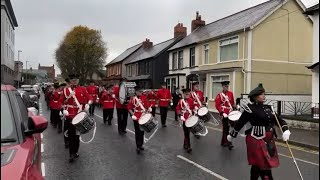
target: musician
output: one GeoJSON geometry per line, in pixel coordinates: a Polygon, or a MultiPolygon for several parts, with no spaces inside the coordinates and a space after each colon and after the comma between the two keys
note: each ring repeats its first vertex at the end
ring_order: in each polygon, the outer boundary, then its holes
{"type": "MultiPolygon", "coordinates": [[[[52,85],[48,85],[45,91],[45,99],[47,106],[47,110],[51,109],[50,108],[50,98],[54,89],[54,88],[50,86],[52,85]]],[[[50,123],[53,123],[51,120],[50,123]]]]}
{"type": "Polygon", "coordinates": [[[189,129],[185,124],[188,118],[194,114],[195,106],[194,101],[191,97],[191,90],[189,89],[183,89],[183,99],[180,99],[178,104],[176,108],[176,113],[179,114],[180,118],[183,123],[182,125],[184,134],[184,141],[183,148],[189,153],[192,151],[190,141],[190,131],[189,129]]]}
{"type": "MultiPolygon", "coordinates": [[[[127,105],[125,104],[121,104],[119,99],[119,95],[120,89],[119,84],[116,84],[113,89],[114,95],[115,93],[116,102],[116,106],[118,122],[118,131],[119,135],[122,135],[128,132],[126,130],[127,124],[128,114],[127,105]]],[[[126,79],[126,78],[123,78],[120,83],[128,81],[126,79]]]]}
{"type": "Polygon", "coordinates": [[[230,125],[233,125],[232,122],[229,122],[228,115],[232,110],[233,112],[233,108],[235,108],[234,97],[232,92],[228,90],[230,81],[223,81],[222,83],[221,81],[223,91],[216,96],[215,103],[216,108],[221,116],[222,116],[222,121],[223,129],[222,133],[221,146],[225,147],[229,147],[229,149],[232,149],[233,147],[232,143],[227,140],[227,136],[229,133],[230,125]]]}
{"type": "Polygon", "coordinates": [[[98,95],[98,91],[97,87],[94,82],[93,79],[90,83],[90,85],[86,88],[88,92],[92,97],[93,98],[93,102],[90,106],[89,111],[89,115],[92,116],[94,115],[95,105],[95,103],[97,99],[98,95]]]}
{"type": "Polygon", "coordinates": [[[59,117],[58,122],[58,133],[61,133],[62,131],[62,126],[63,120],[62,122],[61,116],[63,116],[63,108],[62,104],[63,105],[60,100],[62,95],[63,95],[63,89],[68,85],[65,83],[60,83],[59,86],[59,94],[60,92],[59,97],[59,101],[61,104],[59,112],[60,119],[59,117]]]}
{"type": "MultiPolygon", "coordinates": [[[[55,83],[54,84],[54,89],[51,94],[50,92],[49,102],[49,106],[51,110],[50,116],[50,120],[55,129],[56,127],[57,129],[58,122],[60,118],[59,113],[62,107],[62,104],[60,100],[60,96],[61,92],[59,88],[59,83],[57,82],[55,83]]],[[[58,127],[61,128],[63,127],[58,127]]],[[[60,128],[59,130],[61,130],[60,128]]]]}
{"type": "Polygon", "coordinates": [[[80,135],[76,130],[73,124],[72,123],[73,118],[80,112],[84,110],[84,111],[88,111],[89,109],[89,105],[93,103],[93,99],[88,93],[85,87],[81,86],[78,85],[79,81],[79,75],[74,74],[70,74],[72,75],[69,75],[70,83],[70,87],[66,87],[63,91],[63,95],[61,99],[65,106],[65,110],[63,112],[66,118],[65,125],[66,129],[68,132],[68,136],[67,140],[69,143],[69,151],[70,157],[69,162],[73,162],[75,158],[79,157],[78,151],[80,144],[79,137],[80,135]],[[81,107],[78,106],[80,105],[81,107]]]}
{"type": "Polygon", "coordinates": [[[139,154],[142,149],[142,151],[144,150],[143,146],[144,138],[144,131],[140,130],[140,126],[138,122],[139,121],[142,114],[147,111],[152,111],[152,110],[149,106],[148,99],[147,101],[147,96],[143,95],[141,91],[143,90],[140,87],[136,86],[135,88],[136,96],[131,97],[127,107],[130,114],[132,118],[134,124],[135,132],[136,148],[136,152],[139,154]]]}
{"type": "Polygon", "coordinates": [[[196,82],[192,84],[192,89],[191,96],[194,101],[195,105],[199,108],[206,105],[205,103],[204,94],[201,90],[200,92],[200,89],[199,82],[196,82]],[[199,100],[201,104],[198,103],[198,99],[199,100]]]}
{"type": "MultiPolygon", "coordinates": [[[[279,161],[276,147],[274,139],[276,136],[276,132],[274,126],[278,125],[277,121],[273,113],[272,107],[268,105],[264,105],[265,97],[265,90],[260,83],[259,86],[251,91],[248,96],[253,104],[247,104],[250,110],[248,113],[248,110],[243,112],[239,120],[235,123],[234,130],[230,132],[227,138],[231,142],[233,138],[236,138],[238,133],[247,122],[250,122],[251,127],[245,131],[246,136],[247,154],[248,162],[251,167],[251,180],[257,180],[259,176],[263,179],[273,180],[271,169],[279,166],[279,161]]],[[[282,136],[284,141],[288,140],[291,133],[288,128],[287,124],[281,117],[277,117],[283,131],[284,132],[282,136]]]]}
{"type": "Polygon", "coordinates": [[[103,108],[103,120],[105,125],[107,120],[108,121],[108,125],[112,125],[111,120],[112,122],[113,117],[115,101],[115,95],[113,93],[113,86],[111,85],[106,88],[106,89],[102,94],[100,100],[102,104],[103,108]]]}
{"type": "Polygon", "coordinates": [[[158,90],[157,97],[158,103],[160,108],[160,112],[162,127],[166,127],[166,121],[168,109],[169,104],[169,102],[171,106],[173,105],[172,101],[172,97],[170,92],[171,91],[166,88],[166,83],[165,82],[161,83],[161,89],[158,90]]]}
{"type": "Polygon", "coordinates": [[[152,90],[151,91],[147,93],[147,97],[149,104],[152,109],[152,110],[151,112],[153,117],[155,117],[156,111],[156,105],[157,107],[156,102],[157,96],[157,92],[156,92],[152,90]]]}
{"type": "Polygon", "coordinates": [[[172,93],[173,104],[172,108],[174,109],[175,113],[175,121],[178,121],[178,118],[179,114],[177,114],[176,109],[176,108],[180,100],[181,98],[182,100],[182,93],[181,95],[180,91],[178,87],[175,87],[175,91],[176,92],[172,93]]]}

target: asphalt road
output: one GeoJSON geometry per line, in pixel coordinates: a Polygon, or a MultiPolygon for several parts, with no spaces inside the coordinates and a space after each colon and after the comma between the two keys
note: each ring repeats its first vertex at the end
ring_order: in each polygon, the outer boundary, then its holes
{"type": "MultiPolygon", "coordinates": [[[[219,179],[224,180],[228,179],[233,180],[249,180],[250,168],[247,163],[246,150],[244,138],[240,136],[234,141],[235,149],[231,151],[220,146],[220,142],[221,134],[220,129],[208,124],[208,135],[199,139],[191,138],[191,145],[193,149],[191,154],[186,153],[182,148],[183,140],[183,132],[178,123],[173,120],[172,117],[168,117],[167,122],[168,128],[160,128],[157,132],[145,145],[145,151],[139,155],[135,153],[135,147],[134,130],[132,120],[128,118],[128,133],[122,137],[117,133],[116,116],[114,117],[112,126],[104,125],[102,119],[102,109],[96,108],[95,115],[95,119],[97,123],[97,131],[94,140],[89,144],[85,144],[81,143],[79,152],[80,156],[75,162],[71,163],[68,162],[69,155],[68,150],[64,148],[63,134],[57,134],[57,129],[54,129],[50,124],[47,130],[43,133],[43,146],[42,150],[43,174],[46,180],[159,180],[214,180],[219,179]]],[[[319,153],[298,148],[294,148],[293,152],[305,180],[319,180],[319,153]]],[[[289,156],[289,152],[281,143],[278,147],[278,151],[280,155],[280,167],[273,170],[274,179],[291,180],[300,179],[293,161],[289,156]]],[[[40,113],[49,119],[50,112],[47,111],[42,97],[40,113]]],[[[82,136],[85,140],[90,139],[92,133],[82,136]]],[[[146,134],[147,139],[151,134],[146,134]]]]}

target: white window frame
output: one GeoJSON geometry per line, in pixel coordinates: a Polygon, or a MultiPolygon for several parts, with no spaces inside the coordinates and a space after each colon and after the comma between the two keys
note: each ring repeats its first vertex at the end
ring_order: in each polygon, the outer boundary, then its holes
{"type": "Polygon", "coordinates": [[[173,52],[172,55],[172,70],[177,70],[178,68],[178,52],[173,52]],[[176,59],[174,58],[175,56],[173,55],[176,55],[176,59]],[[175,63],[176,67],[174,65],[175,63]]]}
{"type": "Polygon", "coordinates": [[[219,39],[218,44],[218,51],[217,49],[218,53],[217,62],[219,63],[223,63],[232,61],[233,62],[237,60],[239,60],[240,54],[240,42],[239,35],[235,35],[237,36],[230,36],[225,38],[219,39]],[[237,59],[231,60],[221,61],[221,48],[219,47],[223,46],[226,46],[231,44],[235,44],[233,43],[238,43],[238,55],[237,59]],[[233,42],[228,44],[222,45],[221,46],[221,41],[224,41],[229,39],[237,39],[237,42],[233,42]]]}
{"type": "Polygon", "coordinates": [[[220,83],[224,81],[225,81],[227,80],[223,80],[219,79],[221,80],[215,80],[214,82],[213,77],[217,77],[228,76],[228,81],[230,81],[230,74],[213,74],[215,75],[210,75],[210,77],[209,82],[210,82],[209,86],[210,92],[209,97],[211,97],[210,99],[214,99],[216,98],[211,96],[214,96],[212,95],[213,91],[212,84],[215,83],[219,83],[220,81],[220,83]]]}
{"type": "Polygon", "coordinates": [[[195,54],[196,48],[195,47],[191,47],[189,50],[189,67],[191,68],[196,66],[196,58],[195,54]],[[192,66],[192,56],[194,59],[194,63],[192,66]],[[193,55],[191,53],[191,49],[193,49],[194,50],[193,55]]]}
{"type": "Polygon", "coordinates": [[[183,58],[184,54],[184,52],[185,51],[181,50],[177,52],[178,57],[177,58],[178,66],[177,64],[178,68],[179,69],[183,69],[184,67],[184,61],[183,63],[184,59],[184,56],[183,58]],[[180,53],[182,55],[180,58],[180,53]],[[181,61],[182,64],[180,64],[181,61]]]}
{"type": "Polygon", "coordinates": [[[210,62],[210,55],[209,54],[210,48],[209,44],[204,44],[203,47],[204,48],[203,51],[203,62],[204,66],[205,64],[209,64],[210,62]],[[206,56],[205,58],[206,52],[207,50],[208,54],[207,63],[206,60],[206,56]]]}

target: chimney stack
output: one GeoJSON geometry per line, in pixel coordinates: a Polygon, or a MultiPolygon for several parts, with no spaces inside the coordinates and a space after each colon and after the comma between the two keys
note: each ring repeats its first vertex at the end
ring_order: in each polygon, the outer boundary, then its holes
{"type": "Polygon", "coordinates": [[[150,42],[150,39],[146,38],[146,39],[142,44],[144,49],[148,49],[152,47],[153,46],[153,42],[150,42]]]}
{"type": "Polygon", "coordinates": [[[183,26],[183,25],[182,23],[178,23],[174,28],[174,38],[182,37],[186,37],[187,35],[187,28],[183,26]]]}
{"type": "Polygon", "coordinates": [[[200,16],[198,10],[196,13],[196,19],[194,20],[192,20],[191,28],[191,32],[192,32],[198,28],[199,27],[205,26],[205,21],[201,20],[201,14],[200,16]]]}

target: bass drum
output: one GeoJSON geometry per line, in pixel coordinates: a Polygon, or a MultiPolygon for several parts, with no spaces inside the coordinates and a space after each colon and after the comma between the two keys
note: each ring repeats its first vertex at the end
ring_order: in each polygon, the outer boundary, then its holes
{"type": "Polygon", "coordinates": [[[129,102],[130,98],[131,97],[135,95],[135,91],[134,86],[135,88],[136,84],[135,82],[123,82],[120,84],[119,95],[119,100],[121,104],[127,104],[129,102]]]}

